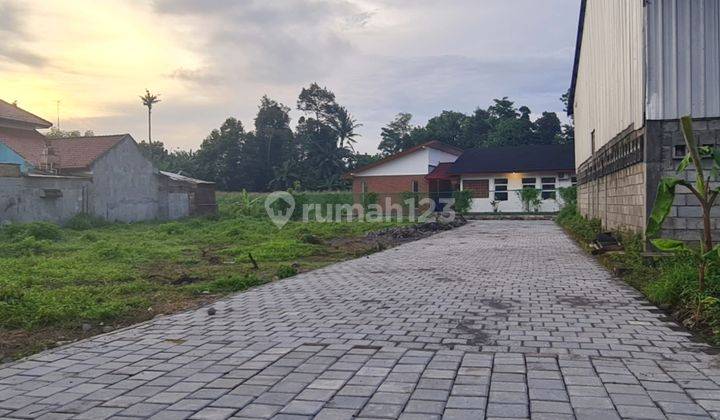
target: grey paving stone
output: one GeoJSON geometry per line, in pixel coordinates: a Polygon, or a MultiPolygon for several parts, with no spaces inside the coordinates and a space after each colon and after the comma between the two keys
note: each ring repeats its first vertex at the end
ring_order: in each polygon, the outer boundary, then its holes
{"type": "Polygon", "coordinates": [[[281,411],[281,413],[286,414],[292,414],[307,415],[311,416],[315,414],[323,408],[324,402],[314,401],[295,400],[287,404],[281,411]]]}
{"type": "Polygon", "coordinates": [[[382,404],[368,403],[362,410],[359,415],[360,417],[377,418],[389,418],[394,419],[398,417],[402,411],[403,407],[402,405],[386,404],[382,404]]]}
{"type": "Polygon", "coordinates": [[[664,417],[663,413],[659,409],[655,407],[642,406],[622,405],[617,405],[617,410],[619,414],[623,417],[637,419],[660,419],[664,417]]]}
{"type": "Polygon", "coordinates": [[[355,414],[357,410],[349,409],[324,408],[315,416],[315,420],[348,420],[353,419],[355,414]]]}
{"type": "Polygon", "coordinates": [[[201,410],[197,412],[190,417],[191,419],[206,420],[222,420],[230,418],[238,410],[233,408],[211,407],[206,407],[201,410]]]}
{"type": "Polygon", "coordinates": [[[475,221],[466,226],[355,260],[343,262],[240,293],[214,303],[218,313],[208,318],[205,308],[156,318],[149,322],[56,349],[0,367],[0,417],[104,417],[187,417],[191,415],[212,417],[302,419],[306,418],[397,417],[411,419],[523,417],[564,419],[574,415],[581,419],[656,416],[660,408],[669,418],[720,417],[720,371],[686,332],[668,322],[633,289],[617,280],[581,250],[551,221],[475,221]]]}
{"type": "Polygon", "coordinates": [[[528,406],[521,404],[515,404],[493,403],[492,402],[488,404],[486,413],[488,417],[509,418],[523,418],[528,416],[528,406]]]}

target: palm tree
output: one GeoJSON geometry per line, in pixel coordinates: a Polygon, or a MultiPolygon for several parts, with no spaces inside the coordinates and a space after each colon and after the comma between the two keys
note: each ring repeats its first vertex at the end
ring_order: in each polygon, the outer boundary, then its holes
{"type": "Polygon", "coordinates": [[[354,130],[362,126],[347,110],[344,106],[338,106],[335,110],[335,118],[332,119],[330,123],[338,136],[339,146],[340,149],[344,149],[346,141],[352,151],[354,151],[354,146],[352,145],[356,142],[355,138],[358,134],[354,130]]]}
{"type": "Polygon", "coordinates": [[[147,88],[144,96],[139,96],[144,106],[148,107],[148,143],[152,145],[151,134],[151,112],[153,104],[160,102],[159,95],[152,95],[147,88]]]}

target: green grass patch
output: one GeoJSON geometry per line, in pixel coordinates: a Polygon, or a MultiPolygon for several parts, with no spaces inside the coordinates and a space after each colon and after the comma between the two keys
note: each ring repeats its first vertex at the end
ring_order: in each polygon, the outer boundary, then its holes
{"type": "MultiPolygon", "coordinates": [[[[372,222],[304,223],[292,220],[280,230],[261,211],[243,209],[237,194],[220,195],[220,217],[190,219],[161,223],[108,224],[91,218],[77,217],[64,227],[48,223],[14,224],[0,227],[0,330],[30,332],[51,329],[78,330],[83,323],[125,325],[160,313],[187,308],[211,297],[239,291],[270,281],[357,255],[358,249],[345,250],[330,246],[333,239],[363,237],[367,232],[405,224],[407,222],[372,222]],[[258,265],[257,270],[251,262],[250,253],[258,265]]],[[[336,200],[347,200],[346,194],[336,200]]],[[[0,346],[0,354],[7,351],[0,346]]]]}

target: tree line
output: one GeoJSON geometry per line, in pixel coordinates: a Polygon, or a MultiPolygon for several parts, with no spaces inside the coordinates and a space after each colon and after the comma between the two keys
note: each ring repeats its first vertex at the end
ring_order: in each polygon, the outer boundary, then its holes
{"type": "Polygon", "coordinates": [[[197,151],[167,151],[161,142],[140,142],[141,150],[161,169],[215,182],[220,190],[234,190],[263,191],[285,189],[298,184],[309,190],[343,189],[349,185],[341,176],[348,171],[430,140],[438,140],[460,148],[512,145],[565,143],[573,141],[572,125],[561,125],[556,113],[546,112],[532,122],[529,108],[522,106],[518,109],[508,98],[496,99],[487,110],[479,108],[469,115],[453,111],[445,111],[429,120],[424,126],[411,124],[412,115],[402,112],[382,129],[379,153],[372,155],[358,153],[354,147],[358,135],[356,129],[361,126],[345,107],[338,103],[333,91],[314,83],[300,91],[295,108],[303,113],[293,131],[290,125],[289,107],[265,96],[261,98],[252,130],[247,130],[241,121],[231,117],[206,137],[197,151]]]}

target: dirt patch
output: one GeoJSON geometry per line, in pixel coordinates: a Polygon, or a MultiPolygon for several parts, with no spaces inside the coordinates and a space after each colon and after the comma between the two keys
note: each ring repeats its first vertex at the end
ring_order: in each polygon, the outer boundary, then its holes
{"type": "Polygon", "coordinates": [[[460,333],[472,335],[472,338],[468,340],[468,345],[474,345],[481,346],[479,345],[491,344],[490,335],[478,328],[474,327],[475,320],[460,320],[456,328],[460,333]]]}
{"type": "Polygon", "coordinates": [[[440,283],[464,283],[465,281],[464,279],[458,278],[441,277],[437,277],[435,280],[440,283]]]}
{"type": "Polygon", "coordinates": [[[92,324],[86,323],[73,328],[54,327],[48,328],[40,328],[32,330],[12,330],[0,328],[0,363],[5,363],[16,359],[94,336],[99,334],[106,333],[148,320],[156,317],[198,308],[221,298],[219,295],[205,295],[194,297],[185,297],[180,300],[164,302],[155,305],[151,311],[139,311],[126,318],[111,324],[92,324]]]}
{"type": "Polygon", "coordinates": [[[350,238],[342,238],[332,239],[326,242],[332,251],[347,253],[357,256],[361,256],[373,252],[381,251],[405,243],[410,242],[430,236],[436,233],[462,226],[468,222],[461,218],[457,218],[452,222],[445,223],[433,222],[420,223],[413,225],[383,229],[378,231],[368,232],[365,236],[350,238]]]}
{"type": "Polygon", "coordinates": [[[565,296],[561,297],[558,297],[557,300],[560,303],[568,304],[573,307],[587,307],[606,304],[610,302],[604,300],[594,299],[590,299],[585,297],[579,296],[565,296]]]}

